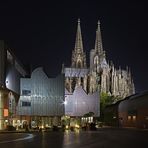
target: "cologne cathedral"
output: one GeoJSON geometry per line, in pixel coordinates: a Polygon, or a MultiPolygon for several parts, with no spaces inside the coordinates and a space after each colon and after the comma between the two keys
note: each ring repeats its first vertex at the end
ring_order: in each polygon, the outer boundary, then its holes
{"type": "Polygon", "coordinates": [[[98,90],[102,93],[107,93],[108,95],[112,95],[116,97],[120,97],[123,98],[127,96],[131,95],[135,93],[135,89],[131,73],[128,67],[124,70],[120,68],[119,69],[115,68],[114,64],[111,62],[107,62],[106,58],[105,51],[103,48],[101,34],[100,24],[99,20],[98,23],[96,33],[96,37],[95,42],[94,49],[90,50],[90,54],[89,52],[90,57],[89,66],[87,64],[86,54],[84,49],[83,48],[83,43],[80,24],[80,19],[78,19],[76,38],[74,50],[72,52],[71,62],[71,66],[69,67],[64,67],[64,64],[62,70],[65,75],[65,88],[69,93],[73,93],[76,88],[80,86],[82,87],[84,91],[88,94],[92,94],[98,90]]]}

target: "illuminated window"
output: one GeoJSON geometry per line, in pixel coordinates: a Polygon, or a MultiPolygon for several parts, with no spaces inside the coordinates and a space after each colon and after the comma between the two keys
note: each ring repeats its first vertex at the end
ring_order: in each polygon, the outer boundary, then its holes
{"type": "Polygon", "coordinates": [[[128,120],[131,120],[131,116],[128,116],[128,120]]]}
{"type": "Polygon", "coordinates": [[[93,122],[93,117],[90,117],[90,121],[93,122]]]}
{"type": "Polygon", "coordinates": [[[136,120],[136,116],[133,116],[133,120],[136,120]]]}
{"type": "Polygon", "coordinates": [[[97,56],[95,56],[94,61],[95,66],[96,65],[99,64],[99,57],[97,56]]]}
{"type": "Polygon", "coordinates": [[[8,109],[4,109],[4,117],[8,117],[8,109]]]}
{"type": "Polygon", "coordinates": [[[82,63],[80,59],[77,63],[77,67],[80,68],[82,68],[82,63]]]}

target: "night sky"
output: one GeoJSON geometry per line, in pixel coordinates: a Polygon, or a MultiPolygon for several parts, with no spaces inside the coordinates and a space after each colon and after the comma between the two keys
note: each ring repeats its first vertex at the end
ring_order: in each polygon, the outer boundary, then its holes
{"type": "Polygon", "coordinates": [[[57,1],[51,2],[50,0],[46,2],[40,1],[16,1],[18,2],[12,1],[10,2],[6,1],[0,2],[0,39],[5,40],[11,49],[22,63],[26,65],[31,63],[31,67],[43,66],[46,72],[51,76],[56,76],[61,70],[61,64],[64,63],[68,67],[71,63],[71,53],[74,48],[77,23],[79,17],[81,20],[81,29],[82,33],[84,50],[88,54],[91,49],[94,48],[95,36],[98,18],[101,22],[102,37],[103,43],[103,47],[106,52],[107,60],[112,60],[116,67],[125,68],[127,64],[131,69],[137,92],[141,91],[148,90],[148,40],[148,15],[147,5],[141,1],[137,2],[124,2],[119,1],[115,3],[115,1],[83,0],[66,0],[57,1]]]}

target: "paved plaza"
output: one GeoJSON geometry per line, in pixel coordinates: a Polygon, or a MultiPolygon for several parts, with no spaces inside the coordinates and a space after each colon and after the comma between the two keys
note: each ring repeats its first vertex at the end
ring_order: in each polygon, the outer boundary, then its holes
{"type": "Polygon", "coordinates": [[[35,147],[38,148],[44,148],[48,147],[57,148],[120,148],[133,148],[131,147],[138,148],[147,148],[148,144],[148,139],[147,141],[148,134],[148,130],[125,129],[112,128],[103,128],[96,131],[69,131],[61,132],[63,131],[56,132],[58,131],[52,132],[53,131],[47,132],[42,132],[22,133],[6,133],[0,134],[0,147],[2,147],[9,148],[7,147],[16,148],[26,148],[24,147],[31,148],[35,147]]]}

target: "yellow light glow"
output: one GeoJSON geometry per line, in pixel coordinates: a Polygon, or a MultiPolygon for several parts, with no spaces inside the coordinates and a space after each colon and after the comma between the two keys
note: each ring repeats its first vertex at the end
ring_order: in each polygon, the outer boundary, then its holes
{"type": "Polygon", "coordinates": [[[128,120],[131,120],[131,116],[128,116],[128,120]]]}
{"type": "Polygon", "coordinates": [[[77,124],[75,124],[75,128],[79,128],[81,127],[77,124]]]}
{"type": "Polygon", "coordinates": [[[6,124],[8,121],[9,120],[5,120],[6,124]]]}
{"type": "Polygon", "coordinates": [[[70,126],[66,125],[66,129],[70,128],[68,127],[70,126]]]}
{"type": "Polygon", "coordinates": [[[136,120],[136,116],[133,116],[133,120],[136,120]]]}

